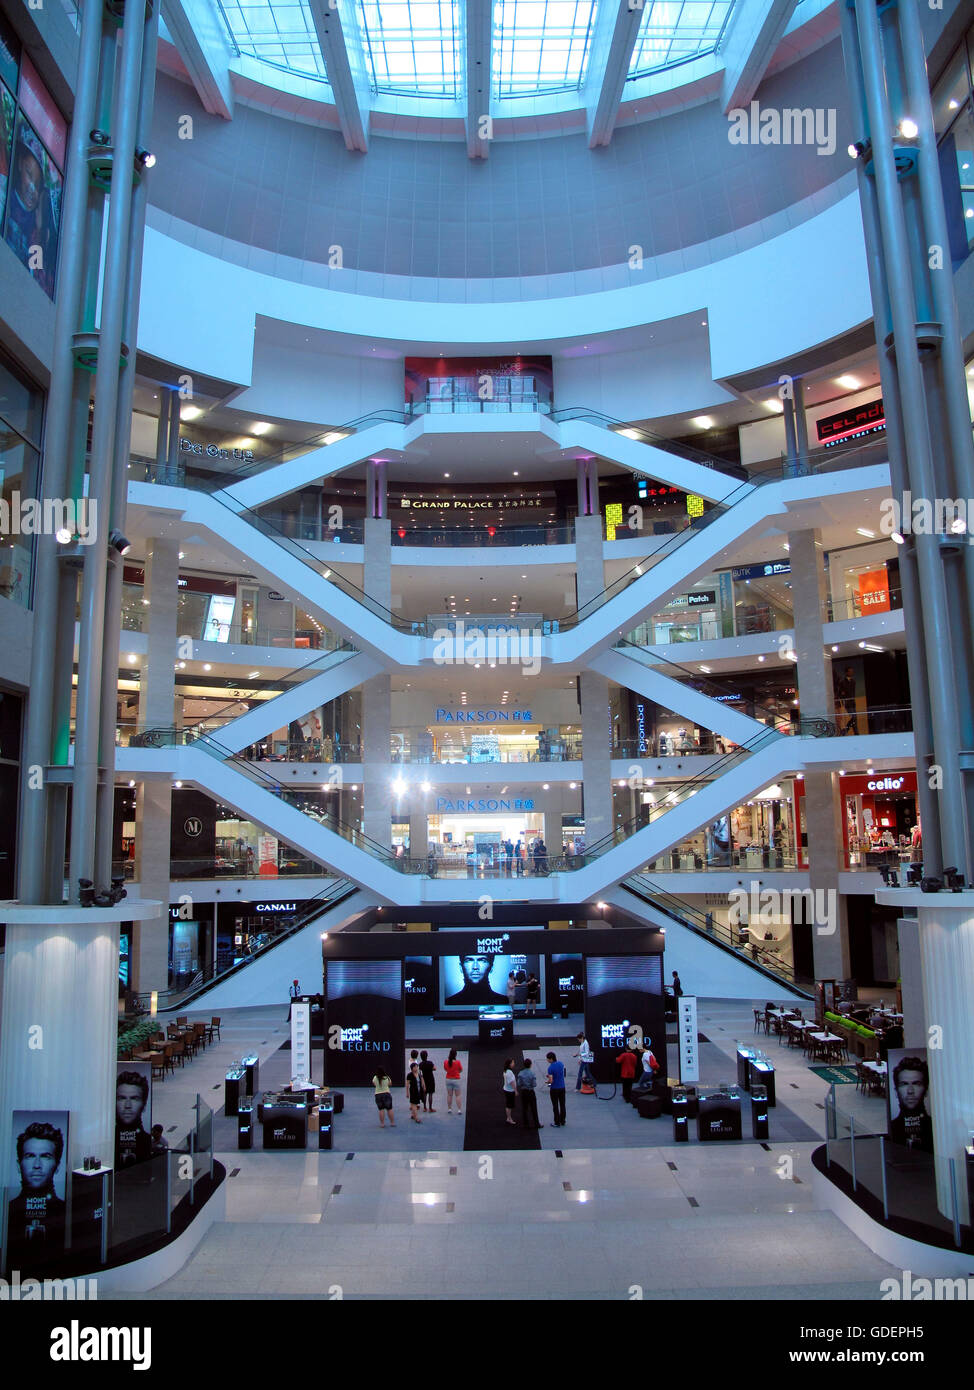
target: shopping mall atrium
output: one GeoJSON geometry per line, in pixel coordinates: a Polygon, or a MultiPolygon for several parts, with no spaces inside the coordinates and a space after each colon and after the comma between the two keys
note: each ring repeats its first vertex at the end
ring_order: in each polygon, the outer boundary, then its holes
{"type": "Polygon", "coordinates": [[[876,1301],[974,1275],[974,440],[974,2],[963,0],[147,0],[0,0],[0,790],[2,1278],[97,1280],[99,1299],[598,1299],[876,1301]]]}

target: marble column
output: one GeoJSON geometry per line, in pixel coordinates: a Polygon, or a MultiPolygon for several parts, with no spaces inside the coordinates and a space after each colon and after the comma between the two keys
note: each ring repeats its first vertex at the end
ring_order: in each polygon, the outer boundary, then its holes
{"type": "Polygon", "coordinates": [[[923,992],[922,959],[918,918],[901,916],[896,924],[899,949],[904,1041],[906,1047],[926,1047],[927,1030],[923,992]]]}
{"type": "MultiPolygon", "coordinates": [[[[391,679],[388,675],[378,675],[366,682],[362,689],[363,824],[365,834],[379,845],[390,849],[393,796],[391,788],[393,773],[390,763],[391,679]]],[[[366,596],[389,611],[391,600],[391,523],[386,517],[366,517],[364,527],[364,553],[363,588],[366,596]]],[[[408,792],[396,800],[397,809],[408,814],[412,795],[408,792]]]]}
{"type": "Polygon", "coordinates": [[[409,815],[409,854],[411,859],[420,860],[426,858],[429,850],[428,831],[428,807],[422,798],[423,794],[417,790],[414,796],[409,815]]]}
{"type": "MultiPolygon", "coordinates": [[[[609,681],[596,673],[584,670],[579,677],[583,762],[583,790],[586,846],[590,847],[609,833],[613,826],[611,780],[611,735],[609,713],[609,681]]],[[[576,517],[576,567],[578,602],[580,608],[600,594],[605,586],[604,575],[602,517],[596,513],[576,517]]],[[[582,495],[581,460],[579,466],[579,488],[582,495]]]]}
{"type": "MultiPolygon", "coordinates": [[[[179,542],[154,537],[146,558],[144,592],[149,601],[145,626],[149,649],[142,665],[140,688],[140,725],[145,729],[165,729],[175,726],[175,672],[179,652],[178,591],[179,561],[179,542]]],[[[140,783],[136,792],[136,878],[143,896],[168,904],[170,900],[171,782],[167,779],[140,783]]],[[[168,913],[159,920],[134,924],[131,955],[132,987],[139,992],[168,989],[168,913]]]]}
{"type": "MultiPolygon", "coordinates": [[[[838,875],[845,869],[841,801],[837,775],[827,771],[806,771],[804,782],[809,882],[816,904],[826,906],[826,912],[816,911],[812,932],[814,968],[816,979],[845,979],[850,974],[847,903],[838,890],[838,875]]],[[[834,723],[835,709],[831,659],[824,649],[822,628],[826,610],[827,587],[820,533],[811,529],[790,533],[791,589],[794,619],[794,647],[801,716],[803,721],[819,719],[834,723]]]]}

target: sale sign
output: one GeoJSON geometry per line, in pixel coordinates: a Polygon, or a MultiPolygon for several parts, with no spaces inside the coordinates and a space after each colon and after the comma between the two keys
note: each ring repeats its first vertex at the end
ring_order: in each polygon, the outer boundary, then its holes
{"type": "Polygon", "coordinates": [[[888,576],[885,568],[861,573],[858,582],[858,599],[860,612],[863,616],[870,613],[890,611],[890,600],[888,576]]]}

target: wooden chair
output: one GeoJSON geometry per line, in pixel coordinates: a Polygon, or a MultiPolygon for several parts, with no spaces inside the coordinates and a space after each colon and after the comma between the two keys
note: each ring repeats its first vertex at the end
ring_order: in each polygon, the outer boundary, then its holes
{"type": "Polygon", "coordinates": [[[151,1065],[151,1077],[154,1081],[158,1074],[159,1080],[165,1080],[166,1060],[164,1053],[160,1052],[156,1052],[152,1054],[151,1065]]]}
{"type": "Polygon", "coordinates": [[[176,1021],[177,1026],[188,1026],[188,1016],[177,1016],[176,1021]]]}
{"type": "Polygon", "coordinates": [[[211,1041],[215,1032],[218,1041],[220,1038],[220,1029],[221,1019],[218,1015],[210,1018],[212,1019],[207,1027],[208,1035],[208,1040],[211,1041]]]}
{"type": "Polygon", "coordinates": [[[174,1058],[177,1060],[180,1066],[184,1065],[187,1055],[187,1050],[185,1041],[181,1038],[176,1038],[171,1041],[170,1045],[172,1048],[174,1058]]]}
{"type": "Polygon", "coordinates": [[[193,1025],[193,1031],[191,1036],[192,1046],[194,1054],[201,1050],[205,1050],[206,1042],[206,1024],[202,1022],[198,1022],[193,1025]]]}
{"type": "Polygon", "coordinates": [[[161,1045],[164,1061],[164,1071],[167,1070],[174,1074],[175,1070],[175,1057],[174,1044],[167,1041],[161,1045]]]}
{"type": "Polygon", "coordinates": [[[753,1033],[759,1033],[764,1028],[766,1032],[766,1018],[764,1012],[757,1008],[753,1009],[754,1020],[753,1033]]]}

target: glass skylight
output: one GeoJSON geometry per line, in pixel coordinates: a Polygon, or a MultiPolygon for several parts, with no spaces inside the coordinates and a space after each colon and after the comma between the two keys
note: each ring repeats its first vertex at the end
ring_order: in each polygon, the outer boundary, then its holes
{"type": "Polygon", "coordinates": [[[597,7],[596,0],[497,0],[494,10],[493,90],[496,97],[503,99],[536,95],[577,89],[583,81],[589,56],[592,27],[597,7]]]}
{"type": "Polygon", "coordinates": [[[311,14],[304,0],[217,0],[237,52],[260,60],[282,69],[326,81],[326,72],[311,14]]]}
{"type": "Polygon", "coordinates": [[[724,34],[735,0],[644,0],[644,15],[633,53],[628,74],[629,79],[648,75],[711,53],[716,50],[724,34]]]}
{"type": "Polygon", "coordinates": [[[435,97],[456,100],[461,96],[463,76],[460,31],[459,0],[358,0],[358,15],[371,83],[375,92],[435,97]]]}

